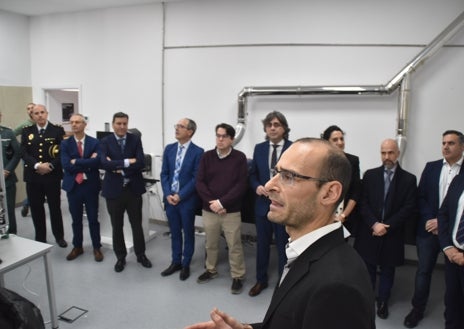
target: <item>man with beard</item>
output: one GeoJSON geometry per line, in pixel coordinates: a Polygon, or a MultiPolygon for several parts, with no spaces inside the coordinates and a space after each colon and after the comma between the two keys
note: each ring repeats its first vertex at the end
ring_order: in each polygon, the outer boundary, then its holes
{"type": "Polygon", "coordinates": [[[400,154],[397,142],[392,139],[385,139],[381,145],[381,154],[382,166],[366,171],[363,177],[361,203],[360,209],[362,221],[359,225],[357,237],[354,246],[366,263],[371,279],[372,287],[376,288],[377,269],[380,269],[377,303],[377,315],[384,320],[388,317],[388,302],[395,275],[395,267],[404,264],[404,225],[407,220],[412,220],[416,212],[416,201],[417,189],[415,176],[401,168],[398,162],[400,154]]]}

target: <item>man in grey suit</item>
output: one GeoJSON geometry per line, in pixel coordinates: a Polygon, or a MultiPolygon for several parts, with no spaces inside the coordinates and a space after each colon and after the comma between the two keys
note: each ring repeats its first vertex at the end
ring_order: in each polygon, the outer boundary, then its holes
{"type": "Polygon", "coordinates": [[[323,140],[310,138],[304,138],[293,143],[281,157],[276,167],[276,174],[265,186],[271,201],[268,217],[272,222],[284,224],[290,237],[287,252],[288,261],[281,278],[279,287],[275,291],[263,322],[252,324],[244,324],[215,308],[211,313],[212,321],[200,323],[187,327],[187,329],[217,329],[228,328],[237,329],[264,328],[269,329],[338,328],[375,329],[374,297],[367,270],[362,260],[349,244],[345,243],[341,222],[334,222],[333,214],[337,205],[342,200],[348,186],[351,174],[350,165],[344,153],[323,140]]]}

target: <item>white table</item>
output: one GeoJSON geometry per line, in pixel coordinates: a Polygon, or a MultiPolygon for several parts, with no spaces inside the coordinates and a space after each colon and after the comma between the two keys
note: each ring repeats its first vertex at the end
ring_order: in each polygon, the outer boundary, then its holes
{"type": "Polygon", "coordinates": [[[4,274],[16,268],[34,260],[40,257],[43,257],[45,268],[45,272],[51,320],[52,328],[59,328],[56,306],[56,303],[53,282],[53,276],[51,266],[51,262],[48,257],[48,254],[53,246],[48,244],[39,242],[14,235],[10,235],[8,239],[0,239],[0,259],[2,259],[2,263],[0,265],[0,286],[4,288],[4,274]]]}

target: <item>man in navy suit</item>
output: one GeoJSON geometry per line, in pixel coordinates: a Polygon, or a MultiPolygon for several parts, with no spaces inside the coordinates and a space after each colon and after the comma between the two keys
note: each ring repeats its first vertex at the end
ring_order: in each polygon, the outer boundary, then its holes
{"type": "MultiPolygon", "coordinates": [[[[463,312],[464,308],[464,174],[459,174],[453,180],[449,188],[446,196],[438,212],[437,218],[438,222],[438,235],[441,248],[445,255],[445,282],[446,286],[445,295],[445,329],[459,329],[464,328],[464,316],[463,312]]],[[[461,144],[464,142],[461,135],[461,144]]]]}
{"type": "Polygon", "coordinates": [[[400,167],[398,160],[400,153],[397,142],[392,139],[385,139],[381,145],[381,152],[382,166],[366,171],[363,178],[361,204],[360,210],[362,218],[354,246],[364,260],[370,273],[372,286],[375,290],[377,275],[377,267],[380,267],[379,283],[377,301],[377,315],[383,319],[388,318],[388,302],[394,281],[395,267],[404,264],[404,225],[406,221],[413,220],[416,215],[416,202],[417,194],[416,177],[400,167]]]}
{"type": "Polygon", "coordinates": [[[35,230],[35,241],[46,242],[46,218],[44,206],[45,198],[47,199],[50,215],[50,220],[53,234],[58,245],[63,248],[67,248],[67,243],[64,239],[64,233],[61,208],[61,180],[63,175],[60,158],[60,145],[65,133],[63,127],[55,125],[48,121],[48,111],[44,105],[36,104],[31,112],[34,125],[23,128],[21,138],[21,146],[22,158],[24,161],[24,180],[26,183],[26,190],[35,230]]]}
{"type": "Polygon", "coordinates": [[[69,122],[74,135],[61,142],[61,160],[64,171],[64,175],[62,185],[62,189],[67,192],[68,204],[72,219],[73,239],[73,250],[67,255],[66,259],[70,261],[76,258],[83,253],[83,212],[84,204],[86,211],[93,248],[93,252],[95,261],[99,262],[103,260],[103,254],[101,253],[100,230],[100,225],[98,219],[99,193],[101,187],[99,173],[100,160],[98,156],[99,143],[97,139],[85,134],[86,120],[82,114],[72,114],[69,122]]]}
{"type": "Polygon", "coordinates": [[[311,138],[304,138],[294,142],[282,156],[275,168],[277,173],[265,186],[271,201],[268,217],[271,221],[285,225],[290,238],[287,250],[288,262],[279,286],[273,294],[270,304],[262,323],[244,324],[216,309],[211,312],[211,321],[190,326],[186,329],[216,329],[223,328],[246,329],[301,329],[314,328],[335,329],[344,328],[371,329],[375,328],[374,296],[365,264],[349,244],[345,242],[341,222],[335,221],[333,216],[336,206],[340,203],[349,184],[351,173],[349,162],[343,152],[330,145],[327,141],[311,138]]]}
{"type": "Polygon", "coordinates": [[[196,176],[198,169],[200,160],[204,150],[193,143],[191,139],[197,128],[196,123],[191,119],[185,118],[180,120],[175,126],[175,137],[178,142],[167,145],[163,154],[162,169],[160,175],[164,198],[163,198],[171,234],[172,261],[169,267],[160,273],[163,276],[168,276],[180,270],[180,280],[185,281],[190,275],[190,263],[194,252],[195,244],[194,226],[195,222],[195,213],[200,204],[200,200],[195,188],[196,176]]]}
{"type": "Polygon", "coordinates": [[[278,160],[282,154],[292,143],[289,139],[290,128],[284,115],[276,110],[267,114],[262,122],[266,141],[260,143],[255,146],[249,180],[251,188],[256,193],[255,204],[255,218],[257,238],[256,271],[256,284],[249,290],[249,295],[253,297],[259,295],[263,289],[268,287],[268,272],[270,253],[270,247],[272,243],[272,238],[274,233],[276,249],[278,258],[278,278],[282,273],[283,269],[287,261],[285,251],[285,247],[288,241],[288,235],[285,230],[285,226],[269,221],[267,214],[269,210],[270,202],[267,191],[264,186],[272,177],[273,170],[278,160]]]}
{"type": "Polygon", "coordinates": [[[454,177],[462,172],[462,167],[464,147],[464,138],[461,132],[453,130],[448,130],[443,133],[442,138],[442,151],[443,159],[441,159],[427,163],[422,173],[418,188],[418,203],[420,215],[417,228],[416,242],[418,261],[418,265],[415,280],[415,289],[412,301],[413,308],[405,318],[404,325],[409,328],[415,328],[422,318],[423,318],[429,295],[432,275],[438,256],[441,250],[438,237],[438,232],[437,213],[446,195],[449,186],[454,177]]]}
{"type": "Polygon", "coordinates": [[[143,148],[140,136],[128,133],[128,115],[122,112],[118,112],[113,115],[112,125],[114,133],[103,138],[101,142],[101,166],[105,171],[102,189],[102,194],[106,199],[107,209],[111,219],[112,229],[113,249],[117,258],[114,270],[119,273],[124,270],[126,263],[127,250],[125,245],[123,228],[124,220],[124,214],[127,210],[132,232],[135,253],[138,261],[143,267],[151,268],[152,264],[145,254],[145,243],[142,225],[142,194],[146,192],[142,171],[145,165],[143,148]]]}

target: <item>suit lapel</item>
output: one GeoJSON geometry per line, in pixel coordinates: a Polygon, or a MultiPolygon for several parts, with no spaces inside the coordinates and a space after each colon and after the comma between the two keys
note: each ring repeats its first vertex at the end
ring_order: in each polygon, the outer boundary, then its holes
{"type": "Polygon", "coordinates": [[[285,297],[298,282],[310,272],[312,264],[322,257],[322,256],[335,247],[340,244],[345,243],[343,236],[343,229],[342,227],[322,237],[306,249],[293,263],[290,270],[281,285],[275,290],[271,300],[271,303],[263,321],[263,327],[265,327],[266,322],[269,321],[276,309],[285,297]]]}

